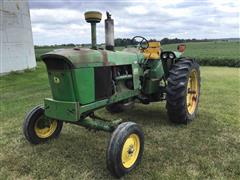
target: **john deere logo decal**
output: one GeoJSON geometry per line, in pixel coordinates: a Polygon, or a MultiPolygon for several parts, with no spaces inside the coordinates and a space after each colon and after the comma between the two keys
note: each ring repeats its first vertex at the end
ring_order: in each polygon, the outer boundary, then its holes
{"type": "Polygon", "coordinates": [[[58,77],[54,76],[53,81],[54,79],[54,83],[59,84],[60,83],[60,79],[58,77]]]}

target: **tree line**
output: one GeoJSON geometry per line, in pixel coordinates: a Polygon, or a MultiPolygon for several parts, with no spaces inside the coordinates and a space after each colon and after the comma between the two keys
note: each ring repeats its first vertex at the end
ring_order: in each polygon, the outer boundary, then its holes
{"type": "MultiPolygon", "coordinates": [[[[171,39],[167,38],[163,38],[162,40],[151,39],[148,41],[159,41],[162,45],[167,44],[183,43],[190,42],[208,42],[213,40],[205,39],[194,39],[196,38],[190,39],[181,39],[175,38],[171,39]]],[[[139,43],[136,40],[132,41],[132,39],[126,38],[118,38],[116,39],[115,40],[115,46],[120,46],[135,45],[139,43]]]]}
{"type": "MultiPolygon", "coordinates": [[[[160,40],[155,39],[151,39],[147,41],[159,41],[162,45],[169,44],[183,43],[192,42],[204,42],[215,41],[219,39],[194,39],[196,38],[190,39],[182,39],[174,38],[172,39],[168,38],[164,38],[160,40]]],[[[129,38],[117,38],[113,41],[115,42],[115,46],[122,46],[137,45],[139,42],[135,40],[133,40],[129,38]]],[[[71,47],[80,46],[85,47],[89,47],[92,45],[90,44],[75,44],[70,43],[70,44],[52,45],[41,46],[35,45],[35,48],[39,48],[54,47],[61,47],[59,48],[71,47]]],[[[105,44],[99,44],[103,46],[105,44]]]]}

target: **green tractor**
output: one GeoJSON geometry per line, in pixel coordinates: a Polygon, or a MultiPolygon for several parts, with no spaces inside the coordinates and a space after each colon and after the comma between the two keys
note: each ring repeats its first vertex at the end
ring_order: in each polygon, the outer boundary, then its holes
{"type": "Polygon", "coordinates": [[[92,48],[86,48],[78,47],[71,49],[62,49],[53,51],[42,56],[42,59],[46,65],[50,85],[52,94],[52,98],[44,98],[44,106],[38,106],[31,110],[24,120],[23,131],[26,138],[31,144],[39,144],[58,137],[63,126],[63,122],[83,126],[89,129],[100,130],[112,133],[107,150],[107,167],[114,176],[120,177],[133,170],[141,162],[144,146],[144,135],[139,125],[133,122],[123,122],[119,119],[110,121],[95,115],[94,111],[104,107],[111,113],[117,113],[133,107],[134,103],[139,103],[148,104],[153,102],[166,101],[166,107],[169,120],[174,123],[181,123],[185,124],[191,121],[195,118],[198,107],[200,92],[200,74],[199,65],[191,58],[187,58],[182,56],[185,46],[180,44],[177,51],[163,51],[160,46],[160,42],[149,42],[143,37],[139,36],[133,37],[139,44],[137,48],[127,48],[122,51],[116,51],[114,45],[114,22],[109,12],[105,21],[105,32],[106,48],[97,48],[96,41],[96,24],[100,22],[102,17],[101,13],[95,11],[85,12],[85,18],[87,22],[91,23],[92,41],[92,48]]]}

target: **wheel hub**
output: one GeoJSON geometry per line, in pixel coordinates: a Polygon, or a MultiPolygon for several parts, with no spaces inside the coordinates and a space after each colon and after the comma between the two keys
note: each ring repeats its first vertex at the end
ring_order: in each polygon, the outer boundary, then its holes
{"type": "Polygon", "coordinates": [[[122,158],[122,165],[126,168],[130,168],[136,161],[139,154],[140,148],[140,142],[139,138],[137,134],[131,134],[126,140],[123,146],[121,160],[122,158]]]}
{"type": "Polygon", "coordinates": [[[57,121],[55,120],[51,120],[47,119],[46,121],[43,117],[40,117],[36,122],[34,128],[36,135],[41,138],[47,138],[51,136],[55,131],[57,127],[57,121]]]}
{"type": "Polygon", "coordinates": [[[132,145],[130,145],[128,151],[129,156],[132,156],[134,152],[134,146],[132,145]]]}
{"type": "Polygon", "coordinates": [[[195,111],[197,104],[197,102],[199,94],[198,80],[197,75],[197,71],[194,69],[193,69],[190,74],[188,81],[187,90],[188,88],[187,93],[187,107],[189,114],[193,114],[195,111]]]}

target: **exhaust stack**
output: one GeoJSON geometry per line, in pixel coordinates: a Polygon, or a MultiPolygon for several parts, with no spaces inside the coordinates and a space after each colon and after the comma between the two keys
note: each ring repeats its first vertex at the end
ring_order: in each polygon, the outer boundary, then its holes
{"type": "Polygon", "coordinates": [[[99,23],[100,22],[102,18],[102,14],[100,12],[94,11],[89,11],[84,14],[85,16],[85,18],[86,22],[91,23],[91,33],[92,45],[92,49],[97,49],[97,45],[96,32],[96,23],[99,23]]]}
{"type": "Polygon", "coordinates": [[[114,51],[114,21],[115,20],[111,19],[111,14],[108,12],[106,12],[107,18],[105,21],[105,39],[106,47],[104,47],[108,50],[110,50],[114,51]]]}

